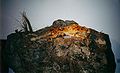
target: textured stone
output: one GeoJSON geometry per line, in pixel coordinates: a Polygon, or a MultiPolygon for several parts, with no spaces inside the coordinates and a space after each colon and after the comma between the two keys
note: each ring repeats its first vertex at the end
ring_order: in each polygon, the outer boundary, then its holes
{"type": "Polygon", "coordinates": [[[81,26],[74,21],[68,21],[70,20],[65,21],[61,20],[58,20],[54,21],[52,26],[41,29],[35,32],[30,33],[20,32],[14,33],[9,35],[7,39],[7,46],[5,52],[5,58],[9,67],[16,73],[115,73],[116,63],[115,65],[114,55],[111,48],[111,44],[108,35],[101,32],[98,32],[92,29],[84,27],[81,26]]]}

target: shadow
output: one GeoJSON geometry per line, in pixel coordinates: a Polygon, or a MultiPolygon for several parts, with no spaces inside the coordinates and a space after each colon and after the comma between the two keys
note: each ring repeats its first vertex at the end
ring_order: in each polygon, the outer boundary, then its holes
{"type": "Polygon", "coordinates": [[[3,54],[4,53],[3,50],[4,52],[3,48],[4,50],[6,46],[6,40],[0,39],[0,49],[1,55],[0,59],[1,57],[0,66],[0,73],[8,73],[9,69],[6,63],[5,62],[3,55],[4,56],[3,54]]]}

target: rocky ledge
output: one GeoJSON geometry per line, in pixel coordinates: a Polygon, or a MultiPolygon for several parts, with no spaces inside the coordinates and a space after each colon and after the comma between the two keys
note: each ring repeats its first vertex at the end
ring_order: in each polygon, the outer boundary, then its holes
{"type": "Polygon", "coordinates": [[[10,34],[7,39],[7,46],[5,50],[5,58],[6,62],[11,69],[16,73],[115,73],[115,70],[116,66],[113,52],[112,52],[110,40],[108,35],[101,32],[96,31],[90,28],[88,28],[81,26],[77,23],[75,21],[71,21],[67,20],[66,21],[60,20],[55,20],[52,25],[39,30],[34,32],[18,32],[10,34]]]}

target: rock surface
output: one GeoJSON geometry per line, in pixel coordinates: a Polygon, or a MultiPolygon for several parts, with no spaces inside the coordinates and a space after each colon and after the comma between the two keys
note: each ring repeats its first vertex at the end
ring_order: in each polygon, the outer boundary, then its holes
{"type": "Polygon", "coordinates": [[[65,20],[67,21],[65,21],[61,20],[57,20],[52,23],[54,24],[50,26],[31,33],[21,32],[14,33],[9,35],[7,39],[7,46],[5,52],[5,56],[6,62],[11,69],[16,73],[115,73],[116,63],[115,65],[114,55],[111,48],[111,44],[108,35],[101,32],[98,32],[90,28],[83,27],[78,24],[74,21],[65,20]]]}

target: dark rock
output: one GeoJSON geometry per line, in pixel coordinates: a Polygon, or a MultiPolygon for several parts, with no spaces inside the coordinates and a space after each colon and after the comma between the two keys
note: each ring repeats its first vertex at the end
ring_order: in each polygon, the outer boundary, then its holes
{"type": "Polygon", "coordinates": [[[92,29],[80,26],[74,21],[70,21],[56,20],[58,21],[54,21],[52,26],[48,27],[32,33],[26,33],[22,32],[10,34],[7,39],[7,46],[5,50],[5,54],[6,64],[16,73],[115,73],[116,64],[115,63],[114,55],[111,48],[111,44],[108,35],[100,32],[98,32],[92,29]]]}
{"type": "Polygon", "coordinates": [[[59,27],[66,26],[66,25],[65,21],[64,21],[60,19],[59,19],[55,21],[54,21],[52,25],[54,27],[59,27]]]}

